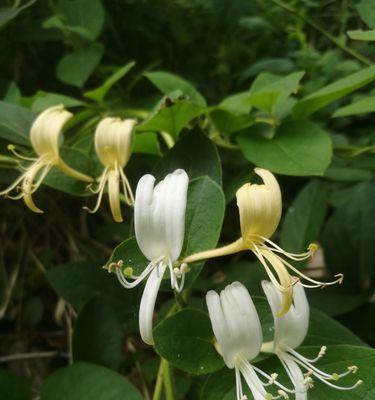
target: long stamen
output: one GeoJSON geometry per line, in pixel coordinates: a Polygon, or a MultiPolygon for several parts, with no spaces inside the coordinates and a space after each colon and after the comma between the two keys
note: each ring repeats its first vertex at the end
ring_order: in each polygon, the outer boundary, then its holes
{"type": "Polygon", "coordinates": [[[263,386],[268,386],[273,384],[283,390],[289,393],[294,394],[295,392],[295,390],[291,389],[288,388],[283,385],[277,381],[277,374],[272,374],[270,375],[266,373],[260,369],[253,365],[252,364],[252,368],[260,374],[269,380],[267,384],[263,384],[263,386]]]}
{"type": "Polygon", "coordinates": [[[319,352],[318,356],[313,359],[306,358],[306,357],[297,352],[293,349],[289,347],[287,347],[287,351],[292,354],[298,357],[302,360],[312,363],[316,362],[326,354],[327,347],[326,346],[322,346],[319,352]]]}
{"type": "Polygon", "coordinates": [[[24,156],[17,151],[15,145],[11,144],[10,143],[7,147],[7,149],[17,157],[17,158],[28,161],[34,161],[37,159],[34,157],[28,157],[24,156]]]}
{"type": "Polygon", "coordinates": [[[243,395],[243,391],[241,379],[240,372],[237,366],[236,368],[235,366],[236,387],[237,400],[247,400],[247,396],[245,396],[243,395]]]}
{"type": "Polygon", "coordinates": [[[129,182],[122,168],[120,166],[119,170],[123,187],[124,197],[125,195],[125,200],[128,205],[133,206],[134,204],[134,196],[129,182]]]}
{"type": "Polygon", "coordinates": [[[349,387],[340,386],[332,384],[330,381],[317,374],[314,374],[314,376],[327,385],[335,389],[341,390],[345,391],[352,390],[362,384],[363,382],[362,380],[358,380],[355,384],[349,387]]]}
{"type": "Polygon", "coordinates": [[[333,281],[329,282],[323,282],[317,281],[307,276],[300,271],[288,262],[276,254],[275,255],[284,265],[292,270],[304,279],[317,285],[313,287],[322,287],[333,285],[339,283],[340,285],[343,281],[344,275],[342,274],[337,274],[334,276],[338,278],[337,279],[333,281]]]}
{"type": "Polygon", "coordinates": [[[28,194],[32,194],[36,192],[42,183],[42,182],[52,168],[52,165],[48,163],[43,168],[42,172],[39,177],[37,181],[33,184],[32,185],[27,193],[25,192],[23,193],[28,194]]]}
{"type": "Polygon", "coordinates": [[[108,172],[107,168],[105,171],[106,172],[101,175],[100,180],[96,193],[98,193],[98,195],[97,200],[93,209],[88,208],[90,207],[84,206],[83,209],[84,209],[88,211],[88,212],[92,214],[96,212],[99,208],[101,203],[104,192],[105,187],[107,180],[108,172]]]}

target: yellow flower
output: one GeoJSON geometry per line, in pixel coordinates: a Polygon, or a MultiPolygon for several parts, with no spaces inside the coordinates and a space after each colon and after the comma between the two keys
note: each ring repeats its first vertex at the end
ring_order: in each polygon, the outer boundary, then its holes
{"type": "Polygon", "coordinates": [[[320,282],[309,278],[288,262],[285,258],[301,261],[311,256],[317,248],[316,244],[311,244],[306,252],[300,254],[288,253],[269,239],[276,230],[280,221],[282,209],[282,199],[279,185],[275,177],[270,171],[256,167],[254,172],[262,178],[263,184],[255,184],[247,183],[237,190],[236,197],[239,210],[241,233],[241,238],[226,246],[217,249],[205,251],[187,257],[181,261],[187,263],[230,254],[245,250],[251,250],[263,265],[272,283],[282,293],[282,301],[278,315],[284,315],[289,309],[293,300],[293,284],[302,279],[309,281],[310,285],[302,284],[306,287],[321,287],[342,282],[343,277],[340,273],[335,281],[327,283],[320,282]],[[288,269],[299,275],[298,280],[289,274],[288,269]]]}
{"type": "Polygon", "coordinates": [[[98,125],[95,134],[95,147],[97,155],[99,159],[105,168],[98,179],[98,184],[96,188],[91,190],[98,195],[97,201],[95,207],[91,210],[85,207],[89,212],[93,213],[97,211],[100,205],[106,185],[108,185],[108,191],[110,207],[113,217],[116,222],[122,222],[120,202],[120,182],[121,180],[125,202],[129,205],[134,205],[134,197],[128,180],[123,170],[129,159],[131,154],[132,132],[136,121],[132,119],[123,119],[108,117],[101,120],[98,125]]]}
{"type": "Polygon", "coordinates": [[[0,195],[4,195],[11,199],[23,199],[26,205],[33,211],[37,213],[44,213],[34,203],[32,196],[37,190],[48,173],[54,166],[58,168],[66,174],[76,179],[91,182],[92,178],[82,173],[75,170],[69,166],[60,158],[59,151],[59,146],[62,141],[62,129],[65,124],[73,115],[69,112],[61,105],[46,109],[36,117],[30,131],[30,140],[33,148],[38,157],[36,158],[25,157],[17,153],[13,145],[9,145],[8,149],[14,153],[18,158],[32,162],[18,178],[7,188],[0,193],[0,195]],[[16,195],[10,197],[9,193],[16,189],[21,192],[16,195]]]}

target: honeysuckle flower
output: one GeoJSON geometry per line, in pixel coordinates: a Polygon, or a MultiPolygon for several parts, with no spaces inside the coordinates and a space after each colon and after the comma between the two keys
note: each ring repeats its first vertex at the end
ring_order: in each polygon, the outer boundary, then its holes
{"type": "Polygon", "coordinates": [[[152,325],[153,313],[158,292],[165,270],[169,268],[171,288],[179,292],[183,289],[186,269],[185,263],[178,267],[174,265],[180,255],[184,240],[185,214],[187,198],[188,176],[184,170],[179,169],[168,175],[155,186],[155,178],[151,175],[146,175],[142,177],[137,185],[134,208],[135,234],[138,245],[144,255],[150,262],[139,276],[134,275],[131,268],[123,268],[117,264],[116,272],[119,282],[126,288],[132,288],[139,284],[142,280],[148,277],[141,300],[139,314],[139,325],[141,337],[145,343],[153,345],[152,325]]]}
{"type": "Polygon", "coordinates": [[[309,324],[309,306],[302,283],[297,282],[293,287],[294,301],[288,312],[283,317],[278,316],[278,311],[282,302],[282,297],[280,293],[272,283],[267,281],[263,281],[262,286],[271,308],[274,319],[274,340],[271,342],[267,342],[262,345],[262,351],[276,354],[284,367],[290,379],[294,386],[296,394],[296,400],[307,400],[307,391],[314,383],[313,379],[315,378],[333,388],[341,390],[352,390],[363,382],[359,379],[353,386],[347,387],[338,386],[332,383],[351,373],[355,373],[359,369],[355,366],[349,366],[346,372],[340,374],[336,373],[329,374],[317,368],[314,363],[324,356],[327,348],[323,345],[317,357],[313,359],[306,358],[296,351],[295,349],[301,345],[307,335],[309,324]]]}
{"type": "Polygon", "coordinates": [[[22,198],[29,209],[37,213],[44,213],[34,203],[32,196],[37,190],[50,170],[54,167],[56,167],[66,174],[76,179],[88,182],[92,182],[92,178],[68,166],[61,158],[59,154],[59,147],[62,141],[62,129],[65,124],[73,115],[69,112],[61,105],[57,106],[51,107],[39,114],[33,123],[30,132],[30,140],[33,148],[38,157],[36,158],[26,157],[18,153],[13,145],[9,145],[8,149],[20,159],[33,162],[27,167],[21,167],[24,171],[9,187],[0,192],[0,194],[15,200],[22,198]],[[13,196],[9,194],[14,190],[19,190],[19,193],[13,196]]]}
{"type": "Polygon", "coordinates": [[[216,349],[223,358],[227,367],[235,370],[237,400],[244,400],[248,398],[244,394],[241,379],[242,374],[255,400],[262,400],[282,398],[288,398],[287,392],[292,393],[295,392],[287,388],[277,381],[277,374],[268,374],[249,362],[256,358],[261,349],[263,336],[261,326],[258,315],[253,302],[246,288],[239,282],[234,282],[221,291],[220,295],[214,291],[209,291],[206,296],[206,300],[212,327],[216,340],[216,349]],[[272,384],[278,387],[278,395],[274,396],[265,389],[272,384]],[[267,379],[266,383],[259,378],[259,375],[267,379]]]}
{"type": "Polygon", "coordinates": [[[251,250],[263,265],[271,281],[283,295],[278,314],[282,315],[286,313],[292,304],[292,287],[295,282],[302,279],[311,283],[303,285],[306,287],[321,287],[342,282],[343,274],[336,275],[336,280],[326,283],[315,280],[305,275],[285,259],[288,258],[292,260],[299,261],[309,258],[317,248],[316,244],[311,244],[306,252],[299,254],[289,253],[270,240],[271,237],[279,225],[282,209],[282,202],[280,188],[276,179],[270,171],[256,167],[254,172],[261,177],[264,183],[259,185],[247,183],[238,189],[236,195],[239,211],[241,231],[241,237],[234,242],[223,247],[194,254],[185,258],[182,262],[189,263],[210,258],[231,254],[245,250],[251,250]],[[294,278],[289,274],[288,269],[299,275],[298,279],[294,278]]]}
{"type": "Polygon", "coordinates": [[[132,190],[128,180],[123,170],[129,159],[131,154],[132,132],[137,120],[131,119],[120,120],[119,118],[107,117],[100,121],[96,129],[95,136],[95,147],[97,155],[104,168],[103,172],[97,180],[98,184],[95,189],[89,188],[92,192],[98,194],[97,201],[93,209],[86,208],[90,213],[94,213],[99,209],[105,188],[108,186],[109,203],[113,218],[117,222],[123,222],[121,211],[120,202],[120,183],[121,181],[125,202],[129,205],[134,205],[134,198],[132,190]]]}

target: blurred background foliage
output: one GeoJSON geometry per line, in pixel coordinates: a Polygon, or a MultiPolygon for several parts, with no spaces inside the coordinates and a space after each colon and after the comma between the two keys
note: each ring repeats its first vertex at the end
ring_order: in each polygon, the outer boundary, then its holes
{"type": "MultiPolygon", "coordinates": [[[[152,170],[159,178],[176,166],[186,167],[192,179],[207,176],[223,187],[227,206],[219,242],[226,243],[237,237],[239,228],[234,190],[254,176],[249,174],[255,164],[277,173],[284,197],[284,218],[275,239],[288,250],[300,252],[312,241],[318,241],[322,249],[306,268],[312,276],[325,277],[342,271],[347,278],[342,286],[308,293],[316,314],[315,339],[311,338],[307,345],[318,345],[319,334],[332,344],[373,345],[375,341],[372,323],[374,319],[375,199],[375,138],[374,125],[375,97],[374,80],[375,0],[253,0],[2,0],[0,12],[0,182],[3,188],[17,176],[17,165],[6,149],[10,142],[30,151],[29,128],[37,113],[49,106],[62,103],[76,114],[66,128],[62,157],[81,170],[97,177],[101,170],[92,145],[95,126],[103,115],[138,118],[133,157],[126,169],[134,188],[141,175],[152,170]]],[[[125,398],[136,399],[140,396],[128,380],[148,398],[158,370],[158,358],[139,341],[136,327],[140,291],[123,291],[112,276],[98,268],[108,260],[114,247],[133,234],[131,209],[124,209],[125,223],[113,223],[106,203],[96,215],[88,215],[81,207],[94,203],[84,186],[53,170],[36,196],[46,212],[42,215],[31,214],[22,203],[1,199],[0,243],[0,360],[5,368],[0,371],[0,399],[38,399],[91,399],[85,388],[95,386],[97,399],[125,398]],[[129,378],[125,381],[98,365],[121,372],[129,378]],[[61,370],[74,358],[73,366],[61,370]]],[[[260,281],[263,277],[252,258],[244,254],[210,262],[198,277],[191,278],[189,308],[204,310],[202,295],[210,288],[220,288],[236,279],[244,282],[254,295],[262,296],[260,281]]],[[[168,344],[160,339],[156,350],[174,365],[177,399],[215,398],[208,382],[202,392],[206,377],[196,377],[196,364],[182,364],[167,353],[168,344]]],[[[206,199],[219,199],[211,218],[223,216],[220,195],[202,180],[194,183],[205,188],[206,199]]],[[[171,305],[172,294],[166,291],[161,297],[157,319],[161,321],[171,305]]],[[[202,243],[209,243],[208,235],[219,237],[220,225],[202,233],[202,243]]],[[[171,327],[163,321],[157,328],[160,336],[171,327]]],[[[186,312],[186,321],[208,318],[186,312]]],[[[203,201],[191,195],[191,208],[203,201]]],[[[219,368],[211,358],[207,364],[213,371],[219,368]]],[[[357,397],[336,397],[362,400],[367,392],[357,397]]]]}

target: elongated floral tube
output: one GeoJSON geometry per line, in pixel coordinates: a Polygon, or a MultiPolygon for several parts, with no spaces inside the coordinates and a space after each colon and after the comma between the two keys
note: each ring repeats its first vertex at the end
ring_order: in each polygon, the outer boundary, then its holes
{"type": "Polygon", "coordinates": [[[107,187],[110,207],[113,218],[116,222],[123,222],[121,210],[120,196],[121,192],[120,185],[127,205],[133,206],[134,202],[134,198],[132,190],[128,180],[123,170],[127,163],[131,155],[131,146],[134,126],[137,122],[133,119],[128,119],[122,120],[118,118],[106,117],[100,121],[96,129],[95,136],[95,147],[97,155],[104,168],[103,172],[97,180],[98,184],[96,188],[91,188],[92,192],[98,194],[97,201],[93,209],[86,208],[89,212],[94,213],[99,209],[105,188],[107,187]]]}
{"type": "Polygon", "coordinates": [[[0,192],[0,195],[4,195],[12,199],[23,199],[28,208],[37,213],[44,212],[36,206],[32,198],[32,194],[35,193],[52,167],[56,167],[72,178],[88,182],[92,182],[92,178],[74,169],[65,163],[61,158],[59,152],[59,147],[62,141],[62,130],[64,125],[73,115],[69,112],[61,105],[45,109],[35,120],[30,131],[30,140],[33,148],[38,158],[25,157],[16,152],[13,145],[7,146],[16,156],[22,160],[31,161],[31,164],[26,168],[24,173],[18,178],[6,189],[0,192]],[[15,195],[9,195],[14,190],[19,190],[19,193],[15,195]]]}
{"type": "Polygon", "coordinates": [[[308,332],[309,322],[309,306],[304,289],[301,283],[296,283],[293,287],[293,292],[294,301],[287,313],[281,317],[277,314],[281,303],[283,301],[280,293],[271,282],[263,281],[262,286],[271,308],[274,319],[274,340],[271,342],[267,342],[262,345],[262,351],[276,354],[286,371],[295,389],[295,396],[296,400],[307,400],[307,390],[313,386],[313,380],[317,379],[335,389],[342,390],[352,390],[363,382],[359,380],[353,385],[348,387],[340,386],[333,383],[348,375],[357,371],[357,366],[349,366],[345,372],[341,373],[327,373],[317,368],[314,363],[322,357],[323,357],[326,351],[326,347],[322,346],[318,356],[313,359],[309,359],[294,350],[302,344],[308,332]]]}
{"type": "Polygon", "coordinates": [[[252,393],[254,399],[259,400],[270,399],[282,397],[287,398],[286,391],[293,392],[276,381],[275,373],[270,375],[251,364],[250,361],[256,357],[260,351],[262,343],[262,332],[259,318],[251,298],[246,288],[240,282],[235,282],[228,286],[219,294],[214,291],[209,291],[206,296],[206,302],[212,327],[217,343],[216,348],[223,358],[228,368],[235,370],[237,400],[242,400],[247,398],[243,393],[241,378],[242,375],[252,393]],[[276,397],[266,391],[266,387],[273,384],[277,387],[279,396],[276,397]],[[258,374],[268,379],[268,383],[263,383],[258,374]]]}
{"type": "Polygon", "coordinates": [[[178,169],[165,177],[162,181],[155,185],[155,178],[151,175],[145,175],[139,180],[136,191],[134,209],[134,219],[136,239],[139,247],[149,262],[140,275],[134,275],[132,270],[124,270],[120,267],[115,268],[120,283],[126,288],[134,287],[147,277],[147,281],[141,300],[139,315],[139,325],[141,336],[144,342],[151,345],[154,343],[152,332],[154,309],[158,291],[166,269],[169,269],[171,288],[181,292],[184,283],[186,268],[183,264],[179,269],[173,265],[180,255],[184,240],[186,201],[187,203],[188,176],[184,170],[178,169]]]}
{"type": "Polygon", "coordinates": [[[326,283],[317,281],[308,277],[286,260],[286,258],[296,261],[301,261],[311,257],[318,246],[311,244],[306,252],[299,254],[287,252],[269,239],[276,230],[280,221],[282,208],[282,201],[280,187],[274,175],[269,171],[259,168],[255,168],[254,172],[262,178],[264,184],[255,184],[247,183],[238,189],[236,194],[240,220],[241,237],[232,243],[216,249],[204,251],[186,257],[181,262],[188,263],[231,254],[246,250],[252,251],[264,267],[271,281],[283,296],[278,315],[283,315],[288,311],[292,303],[293,292],[292,287],[297,280],[304,280],[311,283],[303,285],[306,287],[322,287],[342,282],[343,277],[340,273],[334,281],[326,283]],[[293,279],[288,270],[292,270],[295,275],[300,275],[293,279]]]}

